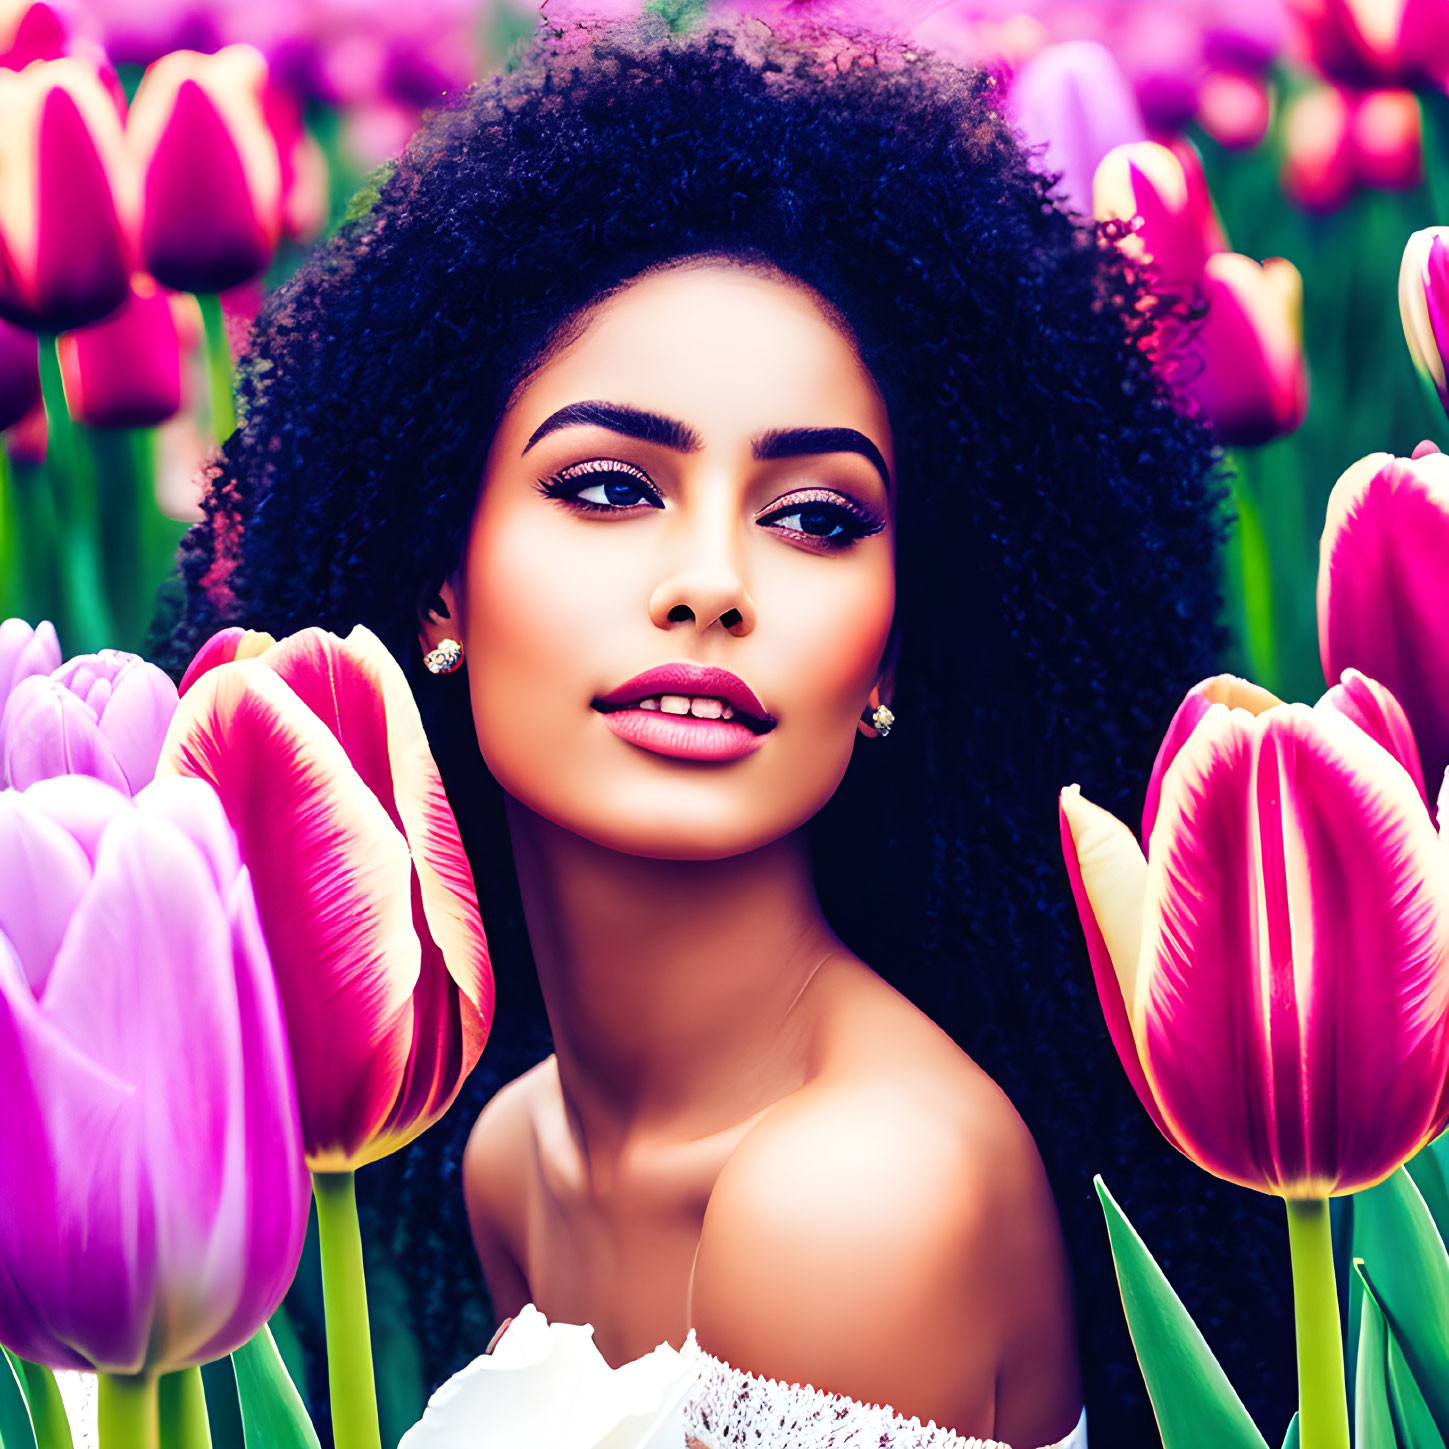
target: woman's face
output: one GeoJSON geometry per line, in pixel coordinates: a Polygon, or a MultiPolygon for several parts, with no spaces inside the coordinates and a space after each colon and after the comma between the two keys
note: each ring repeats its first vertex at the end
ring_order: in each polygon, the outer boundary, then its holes
{"type": "Polygon", "coordinates": [[[852,345],[805,288],[718,261],[649,273],[601,305],[581,335],[533,375],[504,415],[490,448],[460,580],[444,594],[454,631],[464,645],[480,752],[502,788],[530,810],[598,844],[644,857],[721,858],[764,845],[801,826],[825,804],[844,774],[872,688],[879,683],[894,608],[894,460],[885,404],[852,345]],[[662,667],[674,674],[631,682],[662,667]]]}

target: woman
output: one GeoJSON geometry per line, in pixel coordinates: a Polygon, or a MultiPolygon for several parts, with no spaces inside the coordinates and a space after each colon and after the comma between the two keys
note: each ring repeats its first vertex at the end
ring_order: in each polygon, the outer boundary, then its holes
{"type": "MultiPolygon", "coordinates": [[[[451,1137],[440,1127],[444,1179],[458,1175],[497,1319],[531,1301],[551,1319],[595,1325],[595,1342],[615,1367],[693,1329],[718,1364],[895,1410],[900,1443],[947,1443],[946,1429],[1023,1448],[1083,1439],[1071,1285],[1038,1152],[1014,1101],[1049,1155],[1085,1290],[1080,1291],[1099,1443],[1142,1422],[1099,1229],[1089,1216],[1086,1167],[1126,1160],[1168,1191],[1183,1181],[1130,1103],[1094,1012],[1058,862],[1053,797],[1061,782],[1089,777],[1098,792],[1137,790],[1156,735],[1184,687],[1213,671],[1219,492],[1206,439],[1162,394],[1131,334],[1146,321],[1135,281],[1053,203],[994,104],[993,82],[881,39],[782,35],[757,24],[672,38],[662,23],[544,30],[509,74],[479,89],[423,129],[373,203],[267,305],[242,382],[239,428],[187,542],[173,665],[227,622],[274,631],[366,622],[408,668],[473,861],[499,976],[490,1078],[534,1062],[451,1137]],[[535,969],[554,1053],[508,1010],[535,969]],[[943,1427],[930,1442],[905,1438],[911,1416],[943,1427]]],[[[455,1326],[457,1250],[425,1287],[455,1326]]]]}

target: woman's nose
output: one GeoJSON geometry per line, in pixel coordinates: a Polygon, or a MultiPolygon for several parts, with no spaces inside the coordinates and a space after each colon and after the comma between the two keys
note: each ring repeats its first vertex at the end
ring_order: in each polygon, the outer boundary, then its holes
{"type": "Polygon", "coordinates": [[[757,611],[744,577],[737,521],[703,520],[690,529],[688,537],[677,540],[666,572],[655,588],[649,602],[650,617],[657,627],[667,628],[692,621],[700,634],[718,622],[725,631],[740,637],[754,629],[757,611]]]}

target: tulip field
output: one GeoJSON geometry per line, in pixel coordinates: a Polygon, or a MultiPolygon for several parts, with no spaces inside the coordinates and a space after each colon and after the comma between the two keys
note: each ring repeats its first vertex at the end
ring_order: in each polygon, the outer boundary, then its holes
{"type": "MultiPolygon", "coordinates": [[[[180,608],[175,552],[200,511],[211,458],[236,425],[233,378],[264,302],[366,195],[431,107],[502,68],[539,16],[525,0],[262,4],[230,0],[14,0],[0,5],[0,797],[0,1195],[24,1181],[32,1213],[0,1207],[0,1449],[395,1447],[428,1399],[405,1311],[377,1310],[402,1268],[360,1228],[355,1179],[438,1123],[485,1047],[494,989],[469,865],[405,675],[376,636],[222,630],[175,681],[150,661],[180,608]],[[359,919],[382,921],[356,970],[359,919]],[[179,1072],[196,1033],[209,1043],[206,1062],[179,1072]]],[[[1143,821],[1122,822],[1069,785],[1058,799],[1064,860],[1107,1030],[1144,1113],[1206,1175],[1283,1200],[1296,1303],[1299,1410],[1292,1424],[1254,1424],[1201,1332],[1105,1182],[1097,1182],[1132,1336],[1166,1449],[1445,1449],[1449,1430],[1449,846],[1449,451],[1449,5],[1446,0],[906,0],[887,9],[918,45],[993,70],[1005,110],[1082,224],[1149,281],[1155,323],[1138,337],[1178,404],[1211,430],[1225,488],[1223,671],[1178,700],[1157,758],[1122,762],[1149,782],[1143,821]]],[[[672,27],[771,19],[787,0],[649,4],[672,27]]],[[[639,0],[549,2],[547,18],[638,13],[639,0]]]]}

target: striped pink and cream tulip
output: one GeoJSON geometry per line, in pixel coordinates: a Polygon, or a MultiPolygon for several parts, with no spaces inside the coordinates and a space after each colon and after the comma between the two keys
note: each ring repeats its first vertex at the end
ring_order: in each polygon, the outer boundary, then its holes
{"type": "Polygon", "coordinates": [[[1258,686],[1225,674],[1192,689],[1172,721],[1153,769],[1142,822],[1146,854],[1129,828],[1070,786],[1060,794],[1061,841],[1108,1029],[1135,1091],[1167,1141],[1217,1177],[1291,1200],[1318,1200],[1363,1189],[1382,1180],[1442,1130],[1449,1116],[1449,855],[1426,810],[1412,736],[1398,703],[1383,686],[1352,670],[1314,706],[1284,703],[1258,686]]]}
{"type": "Polygon", "coordinates": [[[1449,413],[1449,385],[1446,381],[1446,357],[1449,353],[1449,226],[1436,226],[1413,232],[1404,249],[1399,278],[1399,305],[1404,334],[1415,369],[1435,390],[1441,404],[1449,413]]]}
{"type": "MultiPolygon", "coordinates": [[[[1321,542],[1317,594],[1320,653],[1326,679],[1333,679],[1350,667],[1371,675],[1393,692],[1414,731],[1429,802],[1438,798],[1449,762],[1449,562],[1449,455],[1434,450],[1414,459],[1373,453],[1347,468],[1330,494],[1321,542]]],[[[1449,822],[1441,812],[1441,828],[1449,822]]]]}
{"type": "Polygon", "coordinates": [[[493,1015],[493,982],[471,869],[404,673],[374,634],[359,625],[344,639],[313,627],[277,641],[236,629],[204,647],[188,675],[157,773],[201,776],[216,787],[249,867],[287,1018],[308,1164],[314,1173],[344,1173],[396,1151],[436,1121],[450,1105],[481,1052],[493,1015]]]}

